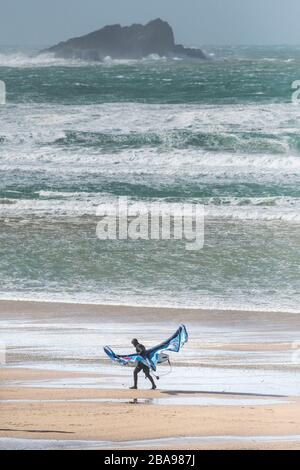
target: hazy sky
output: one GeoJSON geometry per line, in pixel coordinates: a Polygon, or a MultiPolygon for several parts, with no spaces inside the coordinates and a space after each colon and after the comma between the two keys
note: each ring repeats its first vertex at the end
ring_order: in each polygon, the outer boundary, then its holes
{"type": "Polygon", "coordinates": [[[146,22],[159,16],[170,22],[174,29],[177,42],[187,45],[216,44],[300,44],[300,0],[0,0],[0,45],[47,45],[95,30],[105,25],[114,23],[129,24],[133,22],[146,22]]]}

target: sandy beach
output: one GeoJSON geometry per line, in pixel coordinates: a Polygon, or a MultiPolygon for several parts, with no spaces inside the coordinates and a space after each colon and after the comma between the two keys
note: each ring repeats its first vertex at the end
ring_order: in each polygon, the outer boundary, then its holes
{"type": "Polygon", "coordinates": [[[297,315],[256,312],[237,312],[192,310],[2,301],[0,305],[0,322],[2,349],[6,349],[6,360],[1,367],[0,398],[0,449],[58,448],[141,449],[300,449],[300,370],[295,353],[300,323],[297,315]],[[131,336],[137,336],[148,346],[168,337],[183,319],[190,334],[190,340],[180,354],[172,354],[173,368],[161,367],[157,391],[148,391],[149,385],[141,376],[138,391],[128,390],[132,382],[132,369],[116,366],[106,359],[102,347],[107,344],[119,351],[129,351],[131,336]]]}

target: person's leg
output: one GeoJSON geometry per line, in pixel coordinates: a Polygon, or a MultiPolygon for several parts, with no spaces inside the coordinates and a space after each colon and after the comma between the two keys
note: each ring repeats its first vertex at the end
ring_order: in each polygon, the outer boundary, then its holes
{"type": "Polygon", "coordinates": [[[137,366],[135,367],[134,372],[134,386],[130,388],[132,389],[137,389],[138,377],[139,372],[142,370],[142,364],[139,362],[137,366]]]}
{"type": "Polygon", "coordinates": [[[153,378],[150,373],[150,368],[144,365],[143,370],[147,379],[151,382],[152,386],[152,389],[156,389],[156,386],[153,378]]]}

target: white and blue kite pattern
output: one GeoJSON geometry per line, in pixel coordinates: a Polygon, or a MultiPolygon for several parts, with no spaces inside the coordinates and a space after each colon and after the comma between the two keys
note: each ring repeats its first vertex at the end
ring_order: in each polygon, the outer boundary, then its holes
{"type": "Polygon", "coordinates": [[[180,325],[176,332],[167,340],[156,346],[150,349],[146,350],[145,357],[137,354],[123,355],[119,355],[115,354],[113,350],[108,346],[104,347],[104,350],[110,359],[124,366],[128,365],[132,365],[136,363],[136,362],[140,362],[147,366],[155,372],[158,364],[167,361],[169,357],[163,354],[165,351],[178,352],[188,340],[188,335],[186,327],[184,325],[180,325]]]}

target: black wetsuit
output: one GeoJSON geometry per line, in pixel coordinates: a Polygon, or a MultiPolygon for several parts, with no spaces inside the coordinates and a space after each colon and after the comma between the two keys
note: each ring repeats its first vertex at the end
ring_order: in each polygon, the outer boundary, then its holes
{"type": "MultiPolygon", "coordinates": [[[[150,380],[151,383],[153,388],[155,388],[155,383],[150,373],[150,368],[143,363],[139,361],[134,371],[134,386],[137,387],[138,377],[138,375],[142,370],[145,374],[146,378],[150,380]]],[[[146,350],[145,346],[139,343],[136,346],[136,350],[137,354],[138,354],[144,358],[146,358],[146,350]]]]}

